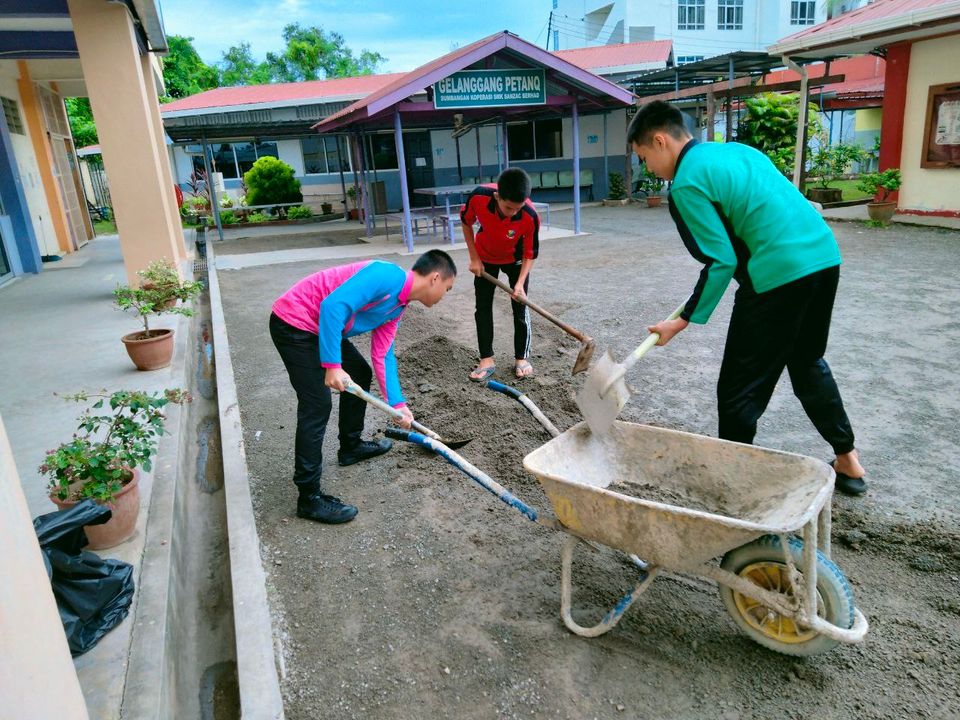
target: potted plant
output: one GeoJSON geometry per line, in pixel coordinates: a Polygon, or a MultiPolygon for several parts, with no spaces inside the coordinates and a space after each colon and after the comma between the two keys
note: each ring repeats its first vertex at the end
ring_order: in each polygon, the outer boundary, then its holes
{"type": "Polygon", "coordinates": [[[623,177],[620,173],[614,172],[608,174],[608,190],[607,197],[604,201],[604,205],[623,205],[627,202],[625,185],[623,177]]]}
{"type": "Polygon", "coordinates": [[[180,283],[180,278],[173,263],[165,258],[151,262],[145,269],[136,272],[141,279],[140,287],[147,290],[159,290],[168,296],[161,306],[166,309],[176,305],[178,298],[176,294],[176,289],[180,283]]]}
{"type": "Polygon", "coordinates": [[[332,203],[326,202],[321,202],[321,210],[323,215],[327,215],[332,214],[333,207],[332,203]]]}
{"type": "Polygon", "coordinates": [[[349,199],[348,212],[348,216],[350,220],[359,220],[359,210],[357,204],[357,190],[356,186],[351,186],[347,188],[347,195],[349,199]]]}
{"type": "Polygon", "coordinates": [[[647,207],[657,207],[661,205],[662,201],[662,196],[660,193],[663,187],[664,181],[644,166],[642,167],[643,172],[640,184],[640,190],[645,193],[647,207]]]}
{"type": "Polygon", "coordinates": [[[899,168],[890,168],[881,172],[872,173],[861,176],[857,189],[879,198],[867,204],[868,214],[872,220],[886,223],[891,220],[896,210],[897,203],[889,199],[891,194],[899,189],[902,183],[901,174],[899,168]]]}
{"type": "Polygon", "coordinates": [[[833,146],[828,145],[829,139],[824,133],[821,137],[820,145],[813,153],[811,161],[811,174],[818,178],[817,186],[806,189],[806,195],[809,200],[823,204],[836,203],[842,201],[842,191],[838,188],[831,188],[830,184],[841,177],[851,163],[863,159],[864,154],[861,148],[856,145],[837,144],[833,146]]]}
{"type": "Polygon", "coordinates": [[[165,328],[157,329],[149,329],[149,316],[167,313],[188,316],[192,315],[192,310],[185,306],[166,306],[170,298],[186,302],[198,296],[202,289],[202,283],[195,281],[182,281],[177,279],[176,284],[157,288],[148,289],[141,287],[118,286],[114,292],[115,301],[118,308],[138,316],[143,324],[143,330],[125,335],[122,340],[131,359],[139,370],[154,370],[169,366],[173,352],[173,330],[165,328]]]}
{"type": "Polygon", "coordinates": [[[92,398],[97,400],[81,414],[77,430],[72,439],[49,451],[39,469],[40,474],[49,478],[48,489],[50,499],[62,511],[83,500],[92,499],[111,508],[112,518],[105,524],[85,527],[90,549],[96,550],[114,546],[130,537],[134,533],[139,512],[139,467],[150,472],[152,456],[156,453],[159,436],[164,433],[164,407],[170,403],[180,404],[191,400],[189,394],[179,389],[170,389],[161,394],[138,391],[121,391],[89,395],[82,393],[66,397],[67,401],[86,402],[92,398]]]}

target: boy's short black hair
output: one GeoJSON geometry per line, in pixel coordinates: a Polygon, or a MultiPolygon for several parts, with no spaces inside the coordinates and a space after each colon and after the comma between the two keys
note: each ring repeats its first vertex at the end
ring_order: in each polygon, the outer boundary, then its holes
{"type": "Polygon", "coordinates": [[[421,255],[414,264],[412,268],[412,271],[422,276],[426,276],[437,270],[443,278],[456,277],[457,273],[456,265],[450,255],[443,251],[436,249],[432,249],[421,255]]]}
{"type": "Polygon", "coordinates": [[[530,179],[526,172],[521,168],[517,167],[512,167],[504,170],[497,179],[497,191],[501,199],[512,202],[522,203],[529,197],[530,191],[530,179]]]}
{"type": "Polygon", "coordinates": [[[680,140],[690,135],[685,125],[683,115],[679,109],[666,102],[658,100],[644,105],[640,108],[629,124],[627,132],[627,144],[647,145],[650,141],[652,134],[657,131],[664,131],[677,140],[680,140]]]}

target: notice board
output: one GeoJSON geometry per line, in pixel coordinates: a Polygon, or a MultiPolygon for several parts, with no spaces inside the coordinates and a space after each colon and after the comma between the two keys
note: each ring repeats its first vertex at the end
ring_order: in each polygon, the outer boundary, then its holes
{"type": "Polygon", "coordinates": [[[925,132],[921,160],[921,168],[937,168],[960,167],[960,82],[929,86],[924,128],[925,132]]]}

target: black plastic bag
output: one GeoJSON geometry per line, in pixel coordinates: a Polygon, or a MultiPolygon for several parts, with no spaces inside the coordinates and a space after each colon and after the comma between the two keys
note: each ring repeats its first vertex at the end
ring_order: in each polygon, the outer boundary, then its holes
{"type": "Polygon", "coordinates": [[[74,657],[83,654],[94,646],[104,634],[120,623],[128,613],[134,593],[133,566],[115,559],[104,559],[92,552],[81,550],[88,542],[82,526],[106,523],[111,517],[111,509],[97,504],[92,500],[84,500],[69,510],[39,516],[33,521],[71,652],[74,657]]]}

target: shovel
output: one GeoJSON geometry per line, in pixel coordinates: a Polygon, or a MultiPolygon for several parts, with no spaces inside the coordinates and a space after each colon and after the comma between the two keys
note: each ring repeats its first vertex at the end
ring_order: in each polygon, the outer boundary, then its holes
{"type": "MultiPolygon", "coordinates": [[[[347,391],[395,418],[402,418],[402,412],[365,391],[354,383],[349,383],[346,387],[347,391]]],[[[435,432],[414,420],[411,425],[416,431],[431,438],[445,445],[451,449],[457,449],[462,447],[472,441],[472,438],[461,440],[447,440],[442,438],[435,432]]]]}
{"type": "Polygon", "coordinates": [[[564,323],[552,314],[527,299],[518,299],[513,297],[513,288],[483,270],[482,277],[508,293],[514,300],[528,307],[556,325],[581,343],[581,348],[575,361],[572,374],[576,375],[589,369],[590,362],[595,350],[595,342],[592,338],[564,323]]]}
{"type": "MultiPolygon", "coordinates": [[[[616,363],[608,350],[601,358],[595,366],[578,394],[576,400],[578,406],[592,432],[596,434],[603,434],[608,430],[628,400],[631,394],[624,379],[626,372],[634,365],[660,340],[659,333],[652,333],[621,363],[616,363]]],[[[685,303],[679,306],[666,320],[677,319],[685,307],[685,303]]]]}

